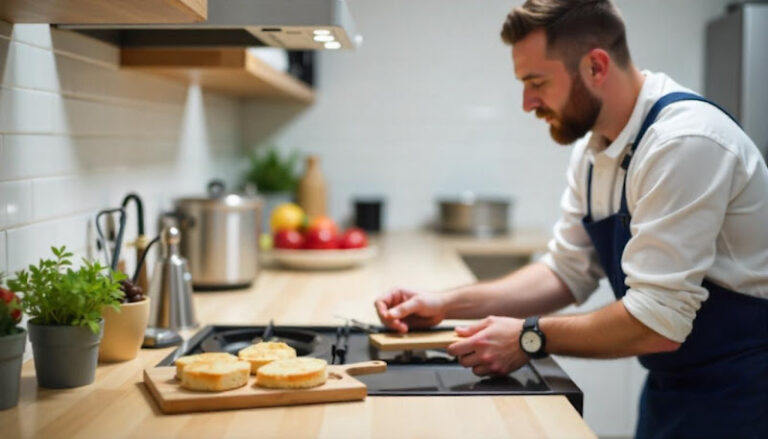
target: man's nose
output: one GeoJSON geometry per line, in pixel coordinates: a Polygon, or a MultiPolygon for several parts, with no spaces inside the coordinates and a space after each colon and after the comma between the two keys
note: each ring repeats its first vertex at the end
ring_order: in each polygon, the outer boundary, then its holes
{"type": "Polygon", "coordinates": [[[533,111],[540,107],[541,107],[541,101],[535,94],[528,91],[524,91],[523,96],[523,111],[528,112],[533,111]]]}

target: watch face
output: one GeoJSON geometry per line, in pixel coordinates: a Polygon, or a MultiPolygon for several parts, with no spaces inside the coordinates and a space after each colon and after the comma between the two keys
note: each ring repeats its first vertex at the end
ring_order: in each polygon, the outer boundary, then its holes
{"type": "Polygon", "coordinates": [[[538,334],[532,331],[528,331],[522,334],[521,343],[524,351],[531,353],[537,352],[542,348],[542,343],[541,339],[538,334]]]}

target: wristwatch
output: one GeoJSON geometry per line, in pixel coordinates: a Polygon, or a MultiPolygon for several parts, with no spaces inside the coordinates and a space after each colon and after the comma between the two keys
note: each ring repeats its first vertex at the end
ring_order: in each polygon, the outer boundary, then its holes
{"type": "Polygon", "coordinates": [[[537,359],[546,357],[548,355],[545,351],[546,339],[545,335],[540,329],[538,324],[540,316],[532,316],[525,319],[519,341],[521,349],[531,358],[537,359]]]}

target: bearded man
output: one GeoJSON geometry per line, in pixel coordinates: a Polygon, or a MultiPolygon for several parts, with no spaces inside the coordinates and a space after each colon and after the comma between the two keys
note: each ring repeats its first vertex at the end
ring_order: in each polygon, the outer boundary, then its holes
{"type": "Polygon", "coordinates": [[[610,0],[529,0],[508,14],[501,33],[503,41],[510,45],[516,77],[524,84],[523,109],[546,121],[555,142],[568,145],[591,133],[575,145],[567,172],[567,186],[561,200],[562,215],[555,226],[548,252],[542,259],[500,279],[435,293],[395,289],[379,297],[374,304],[384,325],[401,332],[437,324],[444,319],[484,319],[479,323],[456,330],[462,338],[447,350],[478,375],[507,374],[531,359],[553,354],[592,358],[637,357],[649,372],[642,394],[636,435],[640,438],[768,437],[768,169],[757,147],[724,110],[680,85],[665,74],[638,70],[631,60],[622,16],[610,0]],[[570,304],[585,302],[604,276],[609,281],[617,300],[597,311],[578,315],[549,315],[570,304]]]}

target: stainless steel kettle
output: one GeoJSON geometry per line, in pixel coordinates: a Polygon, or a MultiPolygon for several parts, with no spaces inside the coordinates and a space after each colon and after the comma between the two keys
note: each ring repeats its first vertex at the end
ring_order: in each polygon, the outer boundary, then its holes
{"type": "Polygon", "coordinates": [[[181,244],[181,253],[188,261],[193,283],[195,289],[207,289],[240,288],[249,286],[255,279],[258,273],[259,237],[261,230],[261,218],[262,202],[259,197],[227,192],[222,181],[214,180],[208,184],[208,196],[182,198],[175,201],[176,213],[183,237],[181,244]]]}
{"type": "Polygon", "coordinates": [[[149,297],[151,298],[149,326],[153,328],[165,328],[175,330],[182,330],[197,327],[198,323],[195,314],[190,277],[186,260],[179,255],[180,231],[175,226],[165,227],[161,234],[162,250],[162,256],[157,260],[149,288],[149,297]]]}

